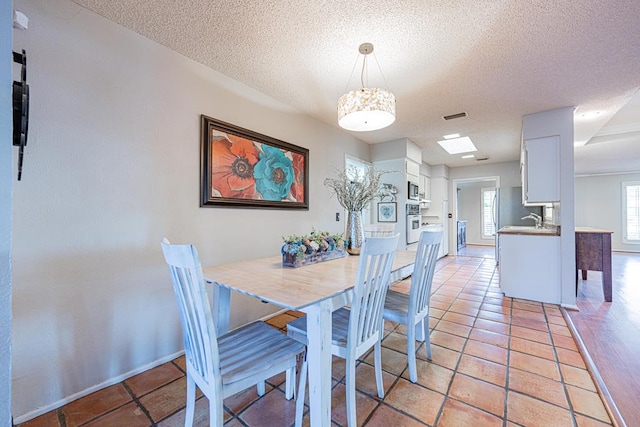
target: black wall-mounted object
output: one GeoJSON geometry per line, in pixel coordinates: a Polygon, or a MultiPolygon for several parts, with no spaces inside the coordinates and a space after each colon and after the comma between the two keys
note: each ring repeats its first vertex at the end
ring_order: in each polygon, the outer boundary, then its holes
{"type": "Polygon", "coordinates": [[[25,49],[21,53],[13,52],[13,61],[21,65],[21,73],[20,81],[13,81],[13,145],[19,147],[18,166],[18,171],[17,180],[21,181],[24,152],[24,148],[27,142],[29,111],[29,87],[26,81],[26,74],[27,62],[25,49]]]}

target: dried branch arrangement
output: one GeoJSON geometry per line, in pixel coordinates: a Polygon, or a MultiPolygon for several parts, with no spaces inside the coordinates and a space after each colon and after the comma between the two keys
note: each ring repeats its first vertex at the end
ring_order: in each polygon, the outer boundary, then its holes
{"type": "Polygon", "coordinates": [[[375,198],[381,198],[390,194],[389,189],[384,187],[381,178],[385,174],[390,171],[378,170],[372,167],[367,172],[363,172],[355,168],[348,168],[342,171],[337,170],[337,178],[325,178],[324,185],[332,189],[337,199],[341,206],[350,211],[362,211],[375,198]]]}

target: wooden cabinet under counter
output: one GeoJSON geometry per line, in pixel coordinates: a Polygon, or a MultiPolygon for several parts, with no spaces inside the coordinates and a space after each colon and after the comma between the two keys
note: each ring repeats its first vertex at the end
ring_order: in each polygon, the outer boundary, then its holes
{"type": "Polygon", "coordinates": [[[586,227],[575,227],[576,259],[576,292],[577,290],[578,270],[582,270],[582,279],[587,281],[587,271],[601,271],[603,291],[605,301],[612,302],[612,276],[611,237],[612,231],[586,227]]]}

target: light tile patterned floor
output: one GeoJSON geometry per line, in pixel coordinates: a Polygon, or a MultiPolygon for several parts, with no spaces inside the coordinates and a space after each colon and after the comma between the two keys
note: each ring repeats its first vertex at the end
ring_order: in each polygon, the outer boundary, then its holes
{"type": "MultiPolygon", "coordinates": [[[[438,262],[433,288],[430,319],[433,360],[428,362],[422,344],[418,350],[418,384],[409,382],[406,360],[406,328],[387,322],[383,348],[385,399],[379,399],[376,393],[372,354],[367,355],[357,368],[357,408],[359,425],[376,426],[567,426],[585,427],[611,425],[609,417],[592,381],[558,306],[502,297],[497,285],[498,279],[494,259],[479,257],[446,257],[438,262]]],[[[151,426],[166,427],[183,425],[185,393],[184,359],[180,358],[76,401],[19,426],[22,427],[45,426],[151,426]]],[[[284,400],[283,375],[271,379],[264,397],[258,397],[253,388],[225,400],[226,426],[288,426],[293,424],[294,402],[284,400]]],[[[336,358],[333,363],[332,418],[336,426],[345,425],[344,362],[336,358]]],[[[208,425],[207,400],[201,396],[196,405],[196,426],[208,425]]],[[[299,313],[285,313],[268,320],[274,327],[282,328],[299,313]]],[[[394,284],[394,289],[408,291],[409,280],[394,284]]],[[[305,425],[308,425],[308,413],[305,408],[305,425]]]]}

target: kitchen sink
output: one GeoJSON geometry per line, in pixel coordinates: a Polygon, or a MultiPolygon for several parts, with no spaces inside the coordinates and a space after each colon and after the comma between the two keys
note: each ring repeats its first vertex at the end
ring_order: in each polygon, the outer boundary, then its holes
{"type": "Polygon", "coordinates": [[[542,234],[557,235],[557,227],[545,228],[537,228],[534,226],[528,226],[512,225],[502,227],[498,232],[510,233],[515,234],[542,234]]]}

